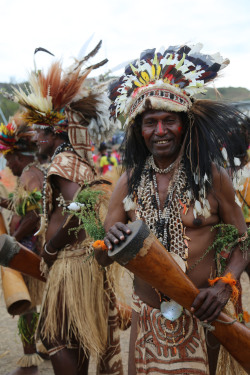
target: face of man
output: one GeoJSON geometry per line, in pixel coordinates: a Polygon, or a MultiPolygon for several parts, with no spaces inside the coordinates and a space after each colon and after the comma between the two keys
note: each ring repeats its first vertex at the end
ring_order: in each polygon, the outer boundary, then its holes
{"type": "Polygon", "coordinates": [[[33,138],[33,139],[36,143],[38,151],[39,154],[43,154],[45,155],[52,156],[54,151],[54,145],[55,139],[53,133],[48,133],[41,129],[42,130],[37,129],[33,138]]]}
{"type": "Polygon", "coordinates": [[[6,164],[8,168],[9,167],[13,174],[13,175],[18,177],[21,176],[23,168],[23,164],[20,161],[20,156],[19,154],[10,152],[5,155],[5,158],[7,162],[6,164]]]}
{"type": "Polygon", "coordinates": [[[144,139],[146,146],[156,160],[168,161],[173,162],[177,156],[180,150],[183,131],[183,123],[181,117],[181,115],[175,112],[155,111],[148,111],[143,114],[142,119],[142,135],[144,139]]]}

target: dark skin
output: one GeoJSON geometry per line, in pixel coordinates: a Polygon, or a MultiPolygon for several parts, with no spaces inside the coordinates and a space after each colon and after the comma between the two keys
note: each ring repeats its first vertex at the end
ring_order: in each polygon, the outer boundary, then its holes
{"type": "MultiPolygon", "coordinates": [[[[24,189],[28,191],[32,191],[36,189],[41,191],[43,184],[43,173],[39,169],[32,165],[28,170],[23,172],[23,169],[29,164],[34,161],[34,156],[29,156],[23,155],[19,153],[9,153],[6,155],[7,165],[15,176],[19,177],[19,183],[24,189]]],[[[26,236],[33,234],[37,229],[38,224],[40,220],[39,213],[35,210],[27,212],[25,216],[21,218],[20,224],[15,230],[12,235],[19,241],[26,236]]],[[[3,199],[0,203],[1,207],[8,208],[9,203],[9,199],[3,199]]]]}
{"type": "MultiPolygon", "coordinates": [[[[73,244],[77,241],[80,242],[84,240],[86,235],[83,229],[78,234],[77,239],[73,231],[70,235],[68,230],[77,226],[79,221],[74,218],[69,220],[67,224],[68,215],[62,215],[62,207],[59,207],[56,198],[58,199],[60,192],[66,201],[72,201],[79,188],[78,184],[58,176],[54,175],[51,178],[51,184],[53,188],[53,209],[50,215],[46,235],[46,242],[47,250],[55,255],[50,255],[43,250],[41,255],[50,268],[57,258],[58,251],[68,244],[73,244]]],[[[88,373],[89,358],[86,358],[83,353],[79,354],[79,349],[69,349],[65,348],[52,356],[51,359],[55,375],[66,375],[70,374],[75,375],[87,375],[88,373]]],[[[51,133],[46,134],[43,130],[38,130],[35,138],[38,148],[39,153],[46,154],[51,157],[54,153],[57,147],[65,141],[55,134],[51,133]]],[[[57,343],[49,342],[44,342],[45,347],[49,349],[65,343],[58,337],[57,343]]]]}
{"type": "MultiPolygon", "coordinates": [[[[34,166],[31,166],[28,170],[23,172],[23,169],[29,164],[34,161],[34,157],[25,155],[18,152],[9,153],[5,156],[7,161],[7,165],[15,176],[19,177],[19,183],[26,191],[32,191],[35,189],[42,190],[43,178],[42,172],[34,166]]],[[[21,218],[16,215],[15,214],[10,225],[10,233],[17,241],[21,241],[25,237],[33,234],[37,229],[38,224],[40,220],[38,211],[33,210],[28,212],[27,212],[25,216],[21,218]]],[[[10,375],[39,375],[38,366],[32,366],[27,368],[19,367],[8,374],[10,375]]],[[[34,342],[32,343],[22,342],[24,354],[32,354],[36,353],[36,346],[34,342]]],[[[9,203],[10,203],[8,199],[1,199],[0,205],[5,208],[8,208],[9,203]]],[[[29,313],[26,314],[27,324],[32,326],[32,322],[33,314],[29,313]]]]}
{"type": "MultiPolygon", "coordinates": [[[[242,235],[247,229],[240,207],[234,201],[234,192],[230,178],[224,170],[219,171],[213,166],[213,188],[208,197],[211,208],[211,216],[206,219],[198,215],[198,221],[194,219],[192,206],[186,215],[181,215],[183,224],[186,228],[186,235],[190,238],[188,264],[190,268],[197,261],[208,247],[213,243],[216,233],[211,231],[212,226],[222,221],[236,226],[242,235]]],[[[181,145],[182,129],[182,119],[177,113],[158,111],[144,113],[142,117],[142,133],[146,146],[153,155],[156,165],[160,168],[166,168],[178,157],[181,145]]],[[[200,291],[193,303],[191,311],[200,320],[209,322],[214,321],[231,296],[231,288],[219,280],[214,287],[209,287],[208,278],[214,278],[216,270],[213,251],[211,251],[201,263],[187,274],[200,291]]],[[[122,200],[128,195],[127,180],[127,174],[123,173],[112,195],[105,223],[106,236],[104,241],[110,251],[114,245],[124,240],[126,234],[131,233],[125,223],[136,220],[134,211],[125,212],[122,200]]],[[[155,308],[160,308],[159,297],[152,287],[139,278],[135,276],[134,283],[135,291],[142,301],[155,308]]],[[[229,262],[225,274],[230,271],[238,279],[250,260],[244,259],[240,250],[236,248],[229,262]]],[[[134,353],[138,316],[134,311],[132,320],[130,344],[129,375],[135,374],[134,353]]],[[[173,172],[166,174],[156,174],[161,209],[166,199],[167,191],[173,172]]],[[[215,373],[218,351],[208,349],[209,363],[211,375],[215,373]]],[[[112,263],[105,253],[97,251],[96,256],[100,264],[106,265],[112,263]]],[[[216,343],[216,339],[212,337],[211,342],[212,346],[216,343]]]]}

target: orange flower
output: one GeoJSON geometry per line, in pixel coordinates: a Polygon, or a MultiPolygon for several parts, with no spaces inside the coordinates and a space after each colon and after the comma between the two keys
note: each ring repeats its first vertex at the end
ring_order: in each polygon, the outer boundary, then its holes
{"type": "Polygon", "coordinates": [[[102,251],[104,251],[108,250],[106,245],[105,244],[103,240],[98,240],[96,241],[91,245],[95,248],[93,249],[101,248],[102,251]]]}

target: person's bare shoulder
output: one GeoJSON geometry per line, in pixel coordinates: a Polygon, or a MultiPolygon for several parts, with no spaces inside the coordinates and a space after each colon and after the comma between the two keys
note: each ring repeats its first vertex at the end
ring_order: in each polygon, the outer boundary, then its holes
{"type": "Polygon", "coordinates": [[[124,199],[128,193],[128,177],[127,172],[124,172],[118,180],[116,184],[114,189],[113,194],[117,192],[119,192],[119,195],[124,199]]]}
{"type": "Polygon", "coordinates": [[[76,182],[74,182],[58,175],[53,175],[52,177],[53,181],[53,185],[56,186],[60,193],[61,193],[65,200],[69,200],[69,201],[73,200],[73,199],[75,195],[79,190],[80,189],[80,185],[76,182]]]}
{"type": "Polygon", "coordinates": [[[220,167],[219,168],[213,164],[212,167],[212,191],[214,195],[218,201],[225,200],[235,201],[235,193],[232,182],[232,179],[224,168],[220,167]]]}
{"type": "Polygon", "coordinates": [[[36,171],[34,168],[29,168],[28,170],[24,171],[20,177],[20,182],[24,188],[28,191],[33,191],[34,189],[41,190],[42,188],[43,175],[41,171],[39,171],[36,167],[36,171]]]}
{"type": "Polygon", "coordinates": [[[236,196],[231,177],[229,175],[225,169],[223,168],[218,169],[216,166],[214,166],[212,171],[213,175],[213,187],[212,191],[215,198],[218,202],[218,209],[220,218],[223,223],[228,224],[235,225],[238,229],[240,233],[244,233],[246,229],[246,226],[243,214],[241,208],[236,201],[236,196]]]}

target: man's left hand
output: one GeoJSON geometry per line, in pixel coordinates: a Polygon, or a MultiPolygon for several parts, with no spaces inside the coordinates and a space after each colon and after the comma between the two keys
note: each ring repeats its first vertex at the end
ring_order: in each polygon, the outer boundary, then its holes
{"type": "Polygon", "coordinates": [[[192,304],[191,311],[199,320],[208,322],[212,322],[217,318],[221,311],[228,301],[231,295],[232,291],[231,286],[222,282],[218,281],[213,287],[209,287],[204,289],[200,289],[200,293],[197,296],[192,304]]]}

